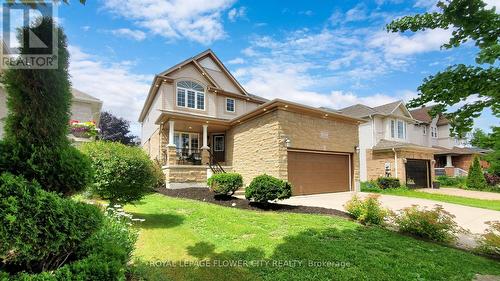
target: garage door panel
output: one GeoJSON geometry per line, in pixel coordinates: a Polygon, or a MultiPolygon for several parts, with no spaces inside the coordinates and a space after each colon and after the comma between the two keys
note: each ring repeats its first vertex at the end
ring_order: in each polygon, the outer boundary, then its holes
{"type": "Polygon", "coordinates": [[[428,187],[429,181],[429,161],[427,160],[412,159],[408,159],[405,165],[406,173],[406,181],[409,182],[410,180],[414,182],[415,186],[420,188],[424,188],[428,187]]]}
{"type": "Polygon", "coordinates": [[[349,191],[349,155],[329,154],[306,152],[302,152],[288,151],[288,176],[289,180],[292,185],[294,195],[349,191]]]}

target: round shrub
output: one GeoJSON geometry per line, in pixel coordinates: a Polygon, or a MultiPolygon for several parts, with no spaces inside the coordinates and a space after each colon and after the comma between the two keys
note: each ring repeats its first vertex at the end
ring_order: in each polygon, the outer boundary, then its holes
{"type": "Polygon", "coordinates": [[[385,219],[388,215],[389,211],[381,206],[381,204],[378,199],[379,195],[371,195],[367,196],[364,200],[359,198],[358,196],[354,195],[351,200],[346,203],[345,208],[347,212],[362,224],[375,225],[379,225],[383,224],[385,219]]]}
{"type": "Polygon", "coordinates": [[[378,186],[382,189],[394,188],[398,188],[401,186],[400,182],[398,178],[388,177],[381,177],[377,179],[377,182],[378,186]]]}
{"type": "Polygon", "coordinates": [[[94,206],[59,197],[54,193],[43,191],[38,183],[28,181],[22,177],[4,173],[0,177],[0,242],[0,257],[7,271],[21,271],[36,272],[54,269],[70,259],[77,249],[82,241],[88,238],[99,229],[102,224],[103,216],[99,209],[94,206]]]}
{"type": "Polygon", "coordinates": [[[141,148],[127,146],[120,143],[99,141],[83,144],[80,149],[85,154],[90,158],[94,172],[93,182],[90,188],[91,193],[109,201],[111,206],[118,203],[123,204],[142,199],[147,193],[153,190],[158,182],[158,174],[155,170],[154,164],[141,148]]]}
{"type": "Polygon", "coordinates": [[[290,198],[292,194],[292,190],[291,185],[287,182],[265,174],[255,177],[250,184],[245,190],[245,196],[247,200],[253,200],[257,202],[263,203],[267,203],[268,201],[279,200],[290,198]]]}
{"type": "Polygon", "coordinates": [[[243,179],[241,175],[237,173],[221,173],[219,174],[214,174],[208,179],[207,184],[214,193],[221,195],[233,195],[235,192],[237,190],[243,186],[243,179]]]}

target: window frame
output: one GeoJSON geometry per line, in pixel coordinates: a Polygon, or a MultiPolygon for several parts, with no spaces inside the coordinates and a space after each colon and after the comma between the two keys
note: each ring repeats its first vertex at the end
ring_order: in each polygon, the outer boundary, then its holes
{"type": "Polygon", "coordinates": [[[195,83],[200,86],[204,87],[198,83],[189,81],[188,80],[184,80],[176,82],[176,106],[179,107],[196,110],[202,111],[206,111],[206,96],[205,91],[202,92],[193,88],[187,88],[179,85],[180,82],[188,81],[188,82],[195,83]],[[189,104],[188,100],[189,92],[194,93],[194,107],[190,107],[189,104]],[[180,95],[179,90],[183,90],[184,101],[184,105],[180,105],[179,102],[179,97],[180,95]],[[198,100],[199,96],[203,96],[203,103],[202,101],[203,108],[199,108],[199,102],[198,104],[199,98],[198,100]]]}
{"type": "Polygon", "coordinates": [[[431,126],[431,137],[435,139],[439,138],[438,137],[438,130],[436,126],[431,126]]]}
{"type": "Polygon", "coordinates": [[[427,127],[425,124],[423,127],[423,135],[426,136],[427,134],[427,127]]]}
{"type": "Polygon", "coordinates": [[[218,136],[214,136],[214,151],[217,152],[221,152],[225,150],[225,137],[222,135],[216,135],[218,136]],[[217,143],[216,139],[220,139],[221,138],[222,140],[222,148],[218,148],[216,144],[217,143]]]}
{"type": "Polygon", "coordinates": [[[200,134],[198,133],[189,132],[181,131],[174,131],[174,145],[175,143],[177,149],[185,149],[181,143],[180,143],[182,139],[182,135],[188,135],[188,145],[187,150],[188,148],[189,153],[192,153],[194,148],[194,150],[198,150],[201,148],[200,145],[200,134]],[[192,145],[193,136],[195,136],[197,140],[198,146],[198,147],[193,148],[192,145]],[[178,144],[176,143],[176,139],[178,140],[178,144]],[[179,143],[179,147],[178,145],[179,143]]]}
{"type": "Polygon", "coordinates": [[[225,100],[225,110],[226,112],[235,113],[236,111],[236,100],[234,98],[230,98],[226,97],[225,100]],[[228,110],[228,101],[231,100],[233,101],[233,110],[228,110]]]}
{"type": "Polygon", "coordinates": [[[396,139],[403,140],[407,140],[407,122],[401,119],[391,119],[390,124],[391,128],[391,138],[396,139]],[[401,132],[399,125],[402,124],[401,128],[401,132]],[[402,136],[401,138],[400,136],[400,132],[402,136]]]}

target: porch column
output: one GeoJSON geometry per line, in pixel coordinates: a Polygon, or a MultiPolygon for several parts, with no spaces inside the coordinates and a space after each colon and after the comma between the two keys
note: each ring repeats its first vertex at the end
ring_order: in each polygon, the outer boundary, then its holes
{"type": "Polygon", "coordinates": [[[173,120],[169,120],[169,141],[168,146],[173,147],[175,147],[174,139],[175,121],[173,120]]]}
{"type": "Polygon", "coordinates": [[[202,149],[206,149],[210,148],[208,146],[208,126],[209,125],[205,124],[203,126],[203,144],[202,149]]]}
{"type": "Polygon", "coordinates": [[[446,155],[446,167],[453,167],[452,162],[452,156],[450,155],[446,155]]]}
{"type": "Polygon", "coordinates": [[[176,146],[174,142],[174,138],[175,122],[174,120],[169,120],[169,138],[167,148],[167,165],[169,166],[173,166],[177,164],[176,162],[177,158],[176,151],[176,146]]]}
{"type": "Polygon", "coordinates": [[[203,145],[201,148],[201,160],[203,165],[208,165],[210,160],[208,142],[208,126],[207,124],[203,124],[203,145]]]}

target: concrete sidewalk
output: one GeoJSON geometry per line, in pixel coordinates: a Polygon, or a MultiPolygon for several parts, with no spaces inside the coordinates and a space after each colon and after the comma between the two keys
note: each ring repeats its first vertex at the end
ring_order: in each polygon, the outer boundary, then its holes
{"type": "MultiPolygon", "coordinates": [[[[462,227],[469,230],[473,233],[480,234],[484,233],[487,226],[484,222],[497,220],[500,221],[500,211],[491,210],[465,206],[425,199],[413,198],[400,196],[386,195],[381,195],[379,199],[385,207],[395,211],[414,205],[424,206],[430,208],[434,207],[437,204],[442,206],[447,211],[456,216],[455,221],[462,227]]],[[[289,199],[284,200],[279,202],[284,204],[309,206],[329,208],[340,210],[344,210],[343,205],[352,198],[353,192],[343,192],[341,193],[334,193],[300,196],[295,196],[289,199]]],[[[369,195],[371,193],[359,192],[357,194],[362,197],[369,195]]]]}

